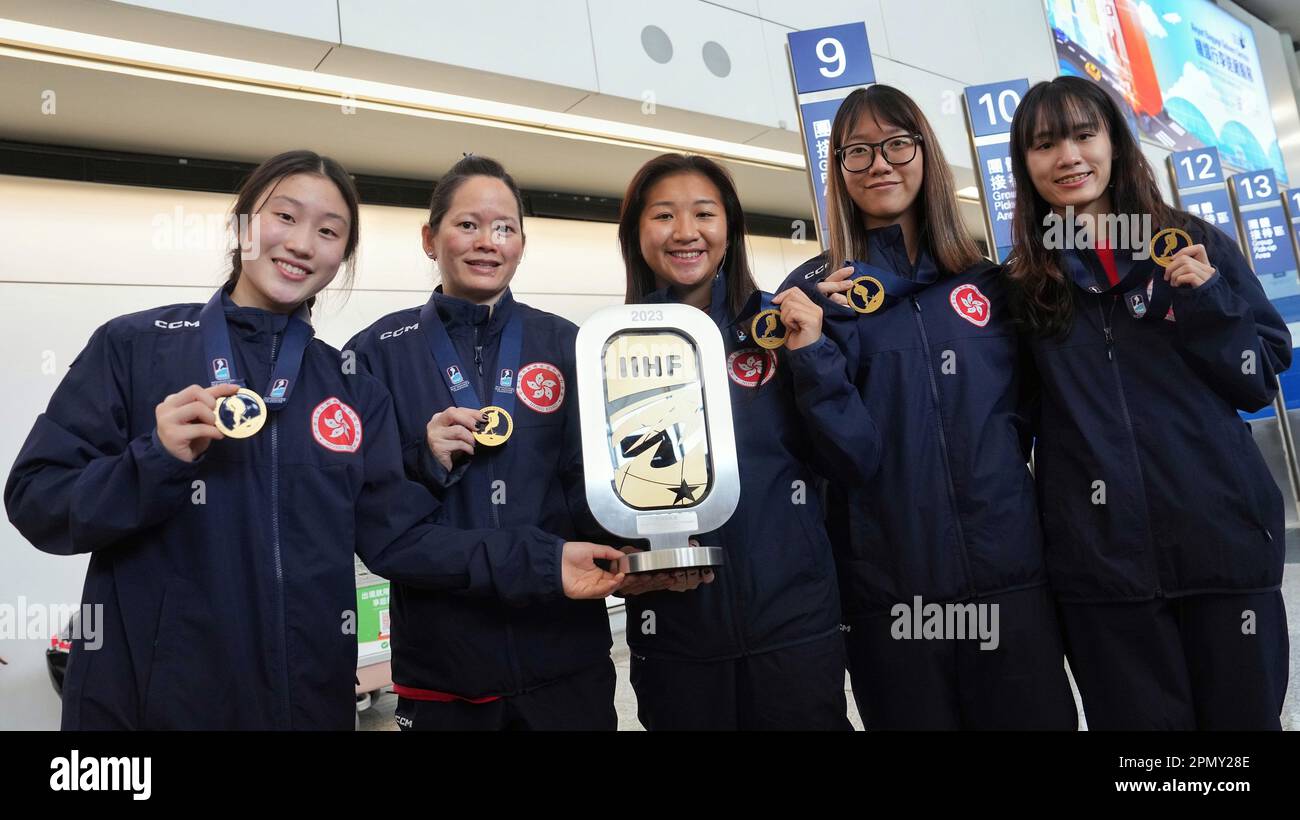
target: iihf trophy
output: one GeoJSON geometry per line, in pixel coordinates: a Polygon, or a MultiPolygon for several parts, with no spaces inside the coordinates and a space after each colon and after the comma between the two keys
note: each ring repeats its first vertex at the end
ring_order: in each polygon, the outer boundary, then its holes
{"type": "Polygon", "coordinates": [[[635,573],[722,565],[724,552],[717,546],[691,546],[689,536],[714,530],[728,520],[737,505],[740,488],[723,340],[713,321],[700,309],[679,304],[614,306],[597,312],[581,326],[575,345],[586,494],[591,511],[603,528],[620,537],[647,539],[651,549],[626,556],[627,572],[635,573]]]}

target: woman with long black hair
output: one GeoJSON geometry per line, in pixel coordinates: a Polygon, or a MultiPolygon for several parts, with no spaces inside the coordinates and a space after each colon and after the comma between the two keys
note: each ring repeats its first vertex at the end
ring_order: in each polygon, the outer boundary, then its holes
{"type": "Polygon", "coordinates": [[[1214,226],[1163,203],[1151,169],[1116,104],[1099,86],[1079,78],[1063,77],[1031,87],[1015,113],[1011,144],[1016,187],[1014,246],[1008,269],[1041,379],[1041,405],[1036,415],[1036,477],[1046,539],[1046,562],[1065,628],[1069,657],[1090,729],[1277,729],[1287,683],[1288,637],[1281,591],[1285,529],[1281,495],[1239,413],[1268,407],[1292,355],[1290,334],[1234,242],[1214,226]]]}

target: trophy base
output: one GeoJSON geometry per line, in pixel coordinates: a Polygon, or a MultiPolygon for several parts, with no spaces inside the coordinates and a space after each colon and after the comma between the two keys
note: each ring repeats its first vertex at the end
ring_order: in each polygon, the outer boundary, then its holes
{"type": "Polygon", "coordinates": [[[721,566],[724,562],[723,551],[720,547],[684,547],[680,548],[656,549],[628,554],[625,558],[628,573],[636,573],[721,566]]]}

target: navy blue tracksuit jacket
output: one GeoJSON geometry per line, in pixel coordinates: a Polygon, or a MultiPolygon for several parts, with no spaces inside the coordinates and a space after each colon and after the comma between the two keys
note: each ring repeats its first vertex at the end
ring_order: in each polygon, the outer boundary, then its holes
{"type": "Polygon", "coordinates": [[[944,279],[925,250],[914,265],[908,259],[900,228],[892,226],[867,233],[870,263],[921,287],[902,299],[891,295],[877,312],[862,316],[821,296],[814,286],[837,268],[819,255],[789,275],[783,287],[800,286],[824,308],[826,329],[843,351],[869,415],[878,421],[884,442],[877,468],[860,487],[834,476],[829,488],[834,507],[829,523],[835,542],[846,620],[886,611],[919,595],[928,603],[951,602],[1039,586],[1047,582],[1028,460],[1027,421],[1021,411],[1021,350],[1013,325],[1000,269],[986,262],[944,279]]]}
{"type": "MultiPolygon", "coordinates": [[[[1217,229],[1195,218],[1188,228],[1218,272],[1202,286],[1171,288],[1172,310],[1165,316],[1132,317],[1121,293],[1092,293],[1074,286],[1074,317],[1068,332],[1058,338],[1033,338],[1032,349],[1042,383],[1037,432],[1036,467],[1051,584],[1059,599],[1069,602],[1131,601],[1208,592],[1260,592],[1279,588],[1283,569],[1284,515],[1281,496],[1238,410],[1254,411],[1269,405],[1276,392],[1276,374],[1290,367],[1292,352],[1290,333],[1233,241],[1217,229]]],[[[1095,254],[1083,251],[1079,257],[1106,283],[1095,254]]],[[[1116,262],[1122,279],[1134,261],[1117,251],[1116,262]]]]}
{"type": "MultiPolygon", "coordinates": [[[[741,488],[738,507],[722,528],[696,536],[701,545],[723,547],[726,563],[716,571],[714,582],[687,593],[657,592],[627,598],[628,641],[633,652],[646,657],[670,660],[724,660],[784,648],[837,634],[840,612],[830,542],[826,535],[814,468],[823,476],[850,477],[861,475],[877,456],[879,442],[848,379],[844,357],[826,337],[800,350],[764,351],[749,338],[752,309],[731,317],[725,306],[725,276],[715,279],[711,315],[724,337],[741,488]],[[654,632],[646,635],[646,611],[653,611],[654,632]]],[[[647,302],[670,301],[666,288],[648,297],[647,302]]]]}
{"type": "MultiPolygon", "coordinates": [[[[513,380],[515,387],[514,431],[508,442],[497,447],[477,445],[473,456],[460,460],[449,474],[434,458],[426,441],[426,425],[433,414],[456,405],[439,372],[447,364],[434,361],[420,322],[420,307],[384,316],[348,343],[363,369],[377,376],[393,393],[405,472],[441,501],[447,521],[459,526],[491,528],[532,525],[566,539],[605,540],[587,511],[583,483],[574,362],[575,324],[515,301],[508,289],[493,309],[441,294],[441,288],[430,297],[456,350],[462,370],[470,371],[479,407],[501,403],[492,395],[502,363],[497,361],[503,329],[513,316],[522,319],[522,345],[513,380]]],[[[504,606],[497,601],[395,583],[392,596],[394,682],[400,686],[469,698],[515,695],[570,674],[608,658],[611,639],[604,602],[560,600],[523,607],[504,606]]]]}
{"type": "MultiPolygon", "coordinates": [[[[351,729],[354,724],[355,618],[354,550],[376,574],[471,596],[495,595],[519,604],[560,598],[560,539],[536,528],[468,533],[436,524],[437,504],[425,489],[405,478],[390,395],[375,378],[346,374],[339,352],[318,340],[309,341],[290,400],[252,438],[216,440],[193,464],[173,458],[155,438],[155,407],[169,394],[209,379],[197,304],[180,304],[123,316],[99,328],[55,392],[20,452],[4,491],[9,520],[38,548],[54,554],[91,553],[82,601],[103,607],[103,646],[94,652],[75,641],[64,687],[64,729],[351,729]]],[[[235,365],[250,387],[262,393],[288,317],[235,306],[224,298],[235,365]]]]}

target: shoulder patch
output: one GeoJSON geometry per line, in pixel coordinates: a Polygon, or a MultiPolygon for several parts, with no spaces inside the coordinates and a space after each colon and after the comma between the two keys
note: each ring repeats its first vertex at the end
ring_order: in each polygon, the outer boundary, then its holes
{"type": "Polygon", "coordinates": [[[991,317],[991,301],[973,284],[968,283],[956,286],[950,293],[950,303],[957,315],[977,326],[982,327],[987,325],[991,317]]]}
{"type": "Polygon", "coordinates": [[[744,348],[729,354],[727,362],[728,374],[732,381],[743,387],[756,388],[769,382],[775,375],[777,368],[777,357],[774,350],[765,350],[758,348],[744,348]]]}
{"type": "Polygon", "coordinates": [[[563,375],[557,366],[544,362],[533,362],[523,366],[518,370],[516,393],[517,398],[534,411],[541,413],[552,413],[561,408],[565,393],[565,383],[563,375]]]}
{"type": "Polygon", "coordinates": [[[363,433],[361,420],[352,408],[335,397],[330,397],[316,406],[311,416],[311,427],[313,436],[317,443],[326,449],[334,452],[353,453],[357,451],[362,443],[363,433]]]}

